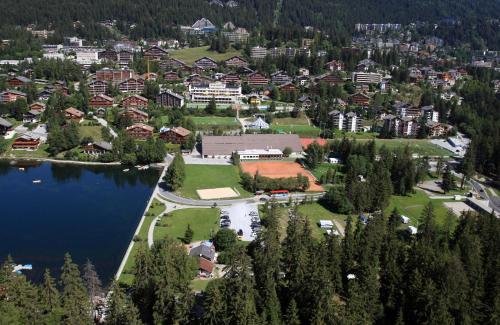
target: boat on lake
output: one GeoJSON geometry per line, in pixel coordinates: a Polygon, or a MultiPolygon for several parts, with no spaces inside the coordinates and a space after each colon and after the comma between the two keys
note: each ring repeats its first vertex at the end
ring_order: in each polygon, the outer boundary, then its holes
{"type": "Polygon", "coordinates": [[[21,171],[25,171],[25,168],[23,167],[19,167],[19,169],[17,170],[21,171]]]}
{"type": "Polygon", "coordinates": [[[39,184],[43,182],[39,179],[37,179],[32,181],[34,185],[35,184],[39,184]]]}
{"type": "Polygon", "coordinates": [[[126,168],[128,169],[123,169],[123,172],[127,172],[131,169],[126,168]]]}

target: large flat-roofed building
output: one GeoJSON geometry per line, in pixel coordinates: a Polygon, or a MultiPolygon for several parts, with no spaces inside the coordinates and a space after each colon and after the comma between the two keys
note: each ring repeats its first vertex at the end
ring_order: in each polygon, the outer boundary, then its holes
{"type": "Polygon", "coordinates": [[[236,103],[242,95],[242,90],[240,85],[234,84],[228,84],[220,82],[215,82],[211,83],[190,84],[189,89],[190,96],[190,100],[195,103],[208,103],[213,97],[217,103],[222,104],[229,104],[236,103]]]}
{"type": "Polygon", "coordinates": [[[268,154],[270,149],[277,149],[282,151],[286,148],[290,148],[293,153],[297,154],[302,152],[302,147],[298,135],[294,134],[245,134],[238,136],[203,136],[202,141],[202,157],[207,158],[229,158],[235,152],[249,153],[249,157],[255,155],[255,152],[262,152],[263,157],[266,150],[268,154]]]}
{"type": "Polygon", "coordinates": [[[357,72],[353,72],[352,77],[352,81],[355,83],[367,84],[374,83],[380,83],[382,80],[382,75],[378,73],[357,72]]]}

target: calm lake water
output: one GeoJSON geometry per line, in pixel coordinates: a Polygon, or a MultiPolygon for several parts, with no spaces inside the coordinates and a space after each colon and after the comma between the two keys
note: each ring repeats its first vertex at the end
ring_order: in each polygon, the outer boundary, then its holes
{"type": "Polygon", "coordinates": [[[118,268],[160,174],[160,170],[154,169],[139,171],[133,169],[126,174],[121,166],[86,166],[63,164],[17,162],[15,166],[6,161],[0,161],[0,261],[10,254],[17,264],[33,264],[33,271],[23,271],[33,281],[40,281],[45,268],[49,268],[54,276],[58,276],[66,252],[70,253],[74,261],[82,267],[88,257],[94,264],[104,284],[109,283],[118,268]],[[34,179],[40,179],[43,183],[33,184],[34,179]],[[20,171],[18,167],[25,167],[25,171],[20,171]]]}

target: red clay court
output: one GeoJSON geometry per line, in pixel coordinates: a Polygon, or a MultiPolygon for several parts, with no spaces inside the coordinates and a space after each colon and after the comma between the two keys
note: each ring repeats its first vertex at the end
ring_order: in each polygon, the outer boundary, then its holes
{"type": "Polygon", "coordinates": [[[320,192],[324,191],[323,187],[317,183],[315,177],[308,171],[303,168],[299,163],[293,162],[271,161],[259,161],[257,162],[241,162],[241,164],[243,171],[253,175],[258,171],[260,175],[271,178],[281,178],[294,177],[299,173],[309,178],[310,186],[307,192],[320,192]]]}

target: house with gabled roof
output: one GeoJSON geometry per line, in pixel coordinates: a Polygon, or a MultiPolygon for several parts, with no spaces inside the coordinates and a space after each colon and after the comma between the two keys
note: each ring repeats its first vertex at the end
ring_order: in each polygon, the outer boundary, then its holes
{"type": "Polygon", "coordinates": [[[217,63],[214,59],[205,56],[195,61],[194,64],[195,66],[200,68],[204,70],[215,69],[218,67],[217,63]]]}
{"type": "Polygon", "coordinates": [[[247,61],[242,58],[238,56],[234,56],[224,61],[227,67],[248,67],[249,63],[247,61]]]}
{"type": "Polygon", "coordinates": [[[148,99],[142,96],[135,94],[122,99],[121,106],[125,108],[130,108],[132,107],[137,108],[147,108],[148,106],[148,99]]]}
{"type": "Polygon", "coordinates": [[[153,135],[154,128],[151,126],[141,123],[136,123],[126,128],[126,131],[132,138],[140,140],[145,140],[148,138],[152,137],[153,135]]]}
{"type": "Polygon", "coordinates": [[[94,96],[89,100],[89,106],[94,107],[92,108],[105,107],[112,107],[113,105],[114,99],[111,97],[104,94],[98,94],[94,96]]]}
{"type": "Polygon", "coordinates": [[[160,47],[158,46],[153,46],[145,50],[144,51],[144,58],[151,60],[159,61],[161,59],[167,56],[168,54],[168,52],[160,47]]]}

